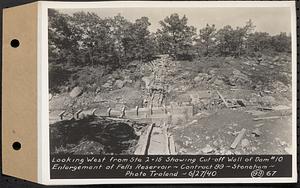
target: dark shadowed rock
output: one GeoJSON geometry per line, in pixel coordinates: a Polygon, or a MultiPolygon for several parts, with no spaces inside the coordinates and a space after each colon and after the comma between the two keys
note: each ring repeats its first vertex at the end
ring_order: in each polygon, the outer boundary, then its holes
{"type": "Polygon", "coordinates": [[[256,137],[258,137],[262,135],[262,132],[258,129],[256,129],[252,131],[252,134],[256,137]]]}
{"type": "Polygon", "coordinates": [[[146,126],[145,124],[139,124],[134,122],[121,120],[115,120],[93,116],[88,116],[83,119],[77,120],[67,120],[55,123],[50,126],[50,147],[51,153],[59,153],[58,148],[65,148],[64,152],[71,153],[77,153],[84,154],[93,153],[97,154],[101,153],[108,154],[119,154],[128,153],[127,151],[130,147],[134,147],[139,137],[136,133],[136,130],[141,129],[141,127],[146,126]],[[69,146],[76,146],[74,147],[67,147],[69,146]]]}

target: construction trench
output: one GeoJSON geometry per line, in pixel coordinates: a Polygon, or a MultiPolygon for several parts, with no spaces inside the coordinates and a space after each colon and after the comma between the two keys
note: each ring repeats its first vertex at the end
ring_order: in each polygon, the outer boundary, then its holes
{"type": "MultiPolygon", "coordinates": [[[[61,123],[68,123],[75,124],[75,122],[80,121],[94,117],[105,118],[112,121],[121,122],[131,121],[138,122],[145,126],[142,132],[135,129],[134,131],[136,135],[139,135],[138,140],[134,140],[138,137],[130,138],[136,142],[136,146],[133,146],[134,150],[128,152],[137,155],[176,155],[176,150],[173,135],[169,132],[169,128],[172,119],[185,118],[193,115],[193,106],[165,106],[166,89],[163,75],[166,70],[165,69],[169,66],[162,64],[158,66],[163,68],[156,71],[152,70],[153,72],[152,79],[148,82],[146,82],[147,95],[143,101],[142,107],[137,106],[135,109],[126,109],[125,105],[121,110],[109,108],[107,109],[106,114],[99,114],[96,109],[92,109],[84,110],[80,109],[72,113],[67,114],[65,110],[56,114],[52,112],[50,115],[50,134],[52,135],[51,142],[51,147],[52,153],[58,153],[63,152],[66,145],[62,146],[58,145],[63,143],[53,135],[58,133],[52,130],[55,129],[57,132],[61,127],[61,123]]],[[[82,138],[78,138],[77,142],[83,142],[82,138]]],[[[91,137],[91,133],[87,133],[86,137],[91,137]]],[[[158,62],[169,62],[164,60],[158,62]]],[[[79,151],[74,152],[74,148],[73,153],[80,153],[79,151]]],[[[84,151],[89,149],[80,149],[84,151]]],[[[116,141],[111,138],[112,142],[116,141]]],[[[64,133],[69,132],[65,130],[64,133]]],[[[78,134],[74,132],[73,135],[78,134]]],[[[90,145],[94,143],[87,143],[90,145]]],[[[86,130],[89,127],[85,127],[86,130]]],[[[108,153],[106,150],[104,153],[108,153]]],[[[118,153],[122,153],[120,150],[118,153]]],[[[132,148],[127,149],[132,150],[132,148]]],[[[132,145],[128,146],[132,147],[132,145]]]]}
{"type": "MultiPolygon", "coordinates": [[[[50,129],[52,148],[53,153],[60,153],[60,144],[71,142],[68,140],[73,140],[73,144],[84,141],[84,139],[89,140],[88,138],[96,142],[104,143],[101,139],[99,140],[100,135],[96,136],[97,131],[102,133],[108,129],[113,129],[102,135],[108,136],[108,134],[116,136],[107,139],[106,143],[116,144],[123,142],[118,137],[123,137],[124,141],[133,142],[128,145],[131,154],[142,155],[165,155],[176,154],[176,152],[173,135],[169,132],[169,128],[172,118],[186,118],[187,113],[192,116],[192,106],[187,106],[185,107],[181,107],[173,108],[169,107],[161,108],[155,107],[151,109],[147,108],[142,108],[125,111],[124,116],[120,117],[123,113],[122,111],[110,110],[109,114],[97,114],[97,110],[86,110],[75,113],[75,116],[65,116],[62,118],[61,112],[58,117],[57,115],[56,122],[50,125],[50,129]],[[57,136],[60,132],[66,135],[57,136]],[[128,131],[122,130],[122,126],[128,131]],[[95,129],[93,130],[86,131],[89,129],[95,129]],[[114,135],[118,133],[121,135],[114,135]],[[120,133],[126,133],[123,135],[120,133]],[[60,139],[66,139],[63,141],[60,139]]],[[[121,150],[115,153],[122,154],[121,150]]]]}
{"type": "MultiPolygon", "coordinates": [[[[59,113],[53,118],[50,127],[51,147],[52,153],[60,153],[69,152],[77,154],[124,154],[147,155],[175,155],[179,153],[178,145],[175,144],[173,131],[170,131],[174,124],[182,122],[190,122],[180,127],[188,127],[198,122],[193,119],[195,115],[193,112],[193,106],[180,106],[175,106],[151,107],[128,109],[124,110],[108,109],[106,114],[98,113],[97,109],[79,110],[72,115],[68,115],[63,112],[59,113]],[[103,134],[93,135],[100,131],[103,134]],[[76,143],[80,143],[78,146],[76,143]]],[[[251,133],[254,137],[258,137],[262,134],[259,128],[264,125],[264,121],[282,120],[290,115],[289,110],[284,107],[280,109],[273,109],[258,107],[252,107],[248,104],[242,101],[238,102],[225,98],[219,91],[215,91],[215,93],[223,103],[224,107],[230,114],[238,112],[238,109],[244,109],[246,105],[250,109],[260,109],[259,111],[255,110],[247,110],[247,114],[253,116],[254,127],[251,133]],[[265,115],[268,113],[273,115],[265,115]]],[[[247,141],[242,141],[246,131],[245,127],[240,130],[229,133],[235,136],[229,149],[234,149],[239,145],[247,144],[247,141]]],[[[213,147],[209,146],[203,149],[204,153],[210,153],[213,147]]],[[[188,140],[186,144],[190,144],[188,140]]],[[[222,153],[225,154],[232,154],[230,153],[222,153]]]]}

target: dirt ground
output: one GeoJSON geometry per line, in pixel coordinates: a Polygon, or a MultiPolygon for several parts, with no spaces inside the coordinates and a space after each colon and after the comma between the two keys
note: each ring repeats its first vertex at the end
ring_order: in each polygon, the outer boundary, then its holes
{"type": "MultiPolygon", "coordinates": [[[[177,147],[180,154],[282,154],[291,152],[290,147],[292,143],[291,134],[292,130],[291,123],[291,116],[282,116],[280,119],[253,121],[254,116],[250,113],[246,113],[247,109],[239,109],[235,110],[229,109],[223,109],[215,111],[208,111],[206,117],[195,119],[186,124],[186,126],[180,125],[175,126],[172,131],[175,135],[177,147]],[[246,131],[239,145],[235,149],[229,148],[234,141],[238,134],[244,127],[246,131]]],[[[276,112],[261,112],[267,117],[276,115],[276,112]]]]}

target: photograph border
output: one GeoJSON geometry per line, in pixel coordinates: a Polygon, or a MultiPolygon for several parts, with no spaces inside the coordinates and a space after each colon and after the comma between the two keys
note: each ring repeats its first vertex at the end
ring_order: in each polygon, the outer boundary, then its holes
{"type": "Polygon", "coordinates": [[[170,183],[174,184],[189,183],[274,183],[290,183],[297,182],[297,96],[297,56],[296,11],[295,2],[289,1],[203,1],[199,2],[189,1],[174,2],[168,1],[161,2],[147,1],[126,1],[112,1],[110,2],[39,2],[38,37],[38,111],[38,139],[38,179],[40,183],[54,185],[58,185],[67,184],[71,185],[88,184],[130,184],[134,183],[143,184],[155,184],[159,183],[164,184],[170,183]],[[131,179],[127,178],[117,179],[104,179],[67,179],[59,180],[50,178],[49,126],[48,79],[48,8],[77,8],[81,9],[86,8],[96,8],[94,7],[101,8],[152,7],[209,7],[289,7],[291,10],[291,25],[292,47],[292,100],[292,122],[293,130],[292,134],[293,146],[293,167],[292,171],[293,177],[289,178],[210,178],[178,179],[170,179],[166,178],[162,179],[149,178],[145,179],[131,179]]]}

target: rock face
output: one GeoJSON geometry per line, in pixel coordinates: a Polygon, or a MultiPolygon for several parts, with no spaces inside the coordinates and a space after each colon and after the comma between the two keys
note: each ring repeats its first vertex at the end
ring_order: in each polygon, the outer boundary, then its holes
{"type": "Polygon", "coordinates": [[[77,87],[73,88],[69,95],[73,98],[80,96],[83,92],[83,89],[80,87],[77,87]]]}
{"type": "Polygon", "coordinates": [[[127,122],[102,118],[97,117],[93,116],[90,116],[83,119],[77,120],[67,120],[63,121],[50,125],[50,152],[54,153],[85,154],[83,155],[92,154],[129,154],[135,151],[130,151],[136,144],[139,137],[136,134],[135,127],[141,127],[142,125],[132,122],[127,122]]]}

